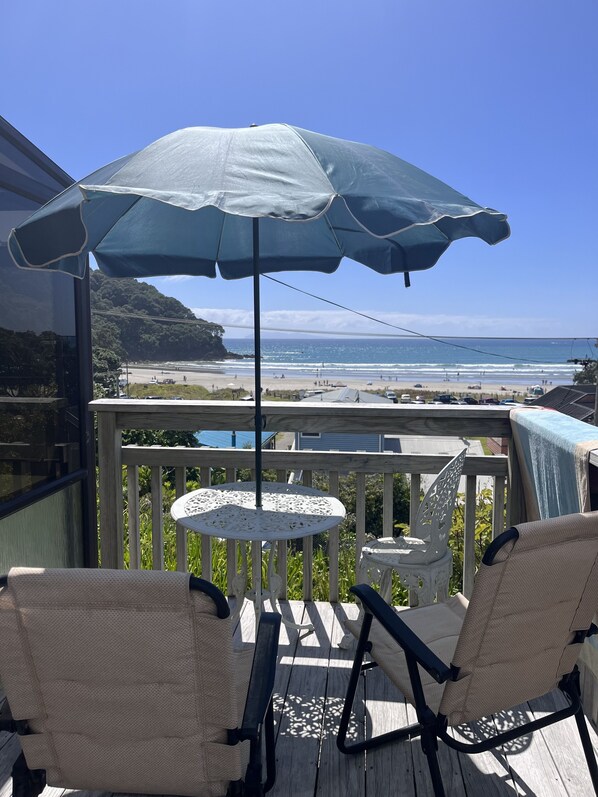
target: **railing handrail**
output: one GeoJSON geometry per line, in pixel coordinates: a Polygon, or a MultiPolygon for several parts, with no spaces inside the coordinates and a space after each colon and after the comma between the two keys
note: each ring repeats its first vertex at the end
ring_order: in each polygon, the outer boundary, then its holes
{"type": "MultiPolygon", "coordinates": [[[[304,432],[383,433],[398,435],[485,436],[510,438],[512,434],[508,406],[436,405],[407,405],[351,404],[316,402],[263,402],[262,407],[266,431],[304,432]]],[[[201,429],[246,431],[254,429],[254,413],[253,402],[226,401],[132,400],[99,399],[89,403],[90,410],[98,413],[100,419],[108,414],[113,415],[115,428],[161,429],[197,431],[201,429]]]]}

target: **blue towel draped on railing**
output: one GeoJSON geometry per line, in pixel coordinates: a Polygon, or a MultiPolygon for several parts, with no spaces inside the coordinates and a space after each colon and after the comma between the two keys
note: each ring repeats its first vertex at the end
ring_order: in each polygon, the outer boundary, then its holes
{"type": "Polygon", "coordinates": [[[511,410],[510,417],[516,450],[520,466],[528,520],[541,519],[590,510],[589,483],[589,452],[598,448],[598,428],[555,411],[529,407],[511,410]]]}

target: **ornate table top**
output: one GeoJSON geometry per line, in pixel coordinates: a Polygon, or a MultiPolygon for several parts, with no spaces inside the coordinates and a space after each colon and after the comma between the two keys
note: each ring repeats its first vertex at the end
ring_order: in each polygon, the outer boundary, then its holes
{"type": "Polygon", "coordinates": [[[213,536],[241,540],[282,540],[312,535],[330,529],[345,518],[345,509],[339,500],[321,491],[303,486],[269,482],[262,482],[262,508],[255,508],[255,482],[238,482],[198,490],[183,496],[175,501],[171,509],[172,517],[188,529],[213,536]]]}

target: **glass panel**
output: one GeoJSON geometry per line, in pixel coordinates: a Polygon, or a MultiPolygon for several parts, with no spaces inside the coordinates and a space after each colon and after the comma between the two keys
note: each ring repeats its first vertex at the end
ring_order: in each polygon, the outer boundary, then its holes
{"type": "Polygon", "coordinates": [[[12,566],[48,567],[83,567],[82,541],[80,532],[82,525],[81,502],[81,483],[76,483],[68,488],[60,491],[0,520],[0,574],[6,574],[12,566]]]}
{"type": "Polygon", "coordinates": [[[38,486],[69,474],[80,467],[79,384],[74,285],[72,278],[59,274],[33,272],[17,269],[8,258],[6,248],[0,246],[0,451],[0,505],[38,486]]]}

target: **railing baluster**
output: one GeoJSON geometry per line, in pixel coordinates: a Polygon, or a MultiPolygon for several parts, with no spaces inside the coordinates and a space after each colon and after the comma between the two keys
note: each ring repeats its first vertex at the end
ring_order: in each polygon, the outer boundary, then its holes
{"type": "Polygon", "coordinates": [[[385,473],[383,481],[383,537],[393,537],[393,532],[394,519],[393,512],[393,495],[394,479],[392,473],[385,473]]]}
{"type": "MultiPolygon", "coordinates": [[[[286,539],[278,542],[277,549],[277,572],[281,579],[280,599],[284,600],[287,598],[288,582],[287,559],[287,554],[288,548],[286,539]]],[[[277,482],[286,483],[287,481],[287,471],[284,469],[278,469],[276,473],[277,482]]]]}
{"type": "MultiPolygon", "coordinates": [[[[328,548],[329,570],[329,598],[330,602],[339,602],[339,529],[338,525],[328,531],[328,548]]],[[[339,497],[339,473],[332,470],[329,474],[329,491],[331,495],[337,498],[339,497]]]]}
{"type": "MultiPolygon", "coordinates": [[[[209,535],[201,534],[201,577],[208,581],[212,581],[213,576],[212,569],[212,562],[211,539],[209,535]]],[[[210,486],[211,480],[211,468],[208,466],[202,466],[200,469],[200,483],[202,488],[210,486]]]]}
{"type": "Polygon", "coordinates": [[[464,526],[463,578],[463,594],[469,599],[472,592],[475,573],[475,537],[476,487],[476,475],[467,475],[466,480],[464,526]]]}
{"type": "Polygon", "coordinates": [[[409,519],[410,528],[414,528],[416,516],[419,509],[421,488],[421,474],[412,473],[410,479],[410,496],[409,519]]]}
{"type": "MultiPolygon", "coordinates": [[[[226,573],[227,593],[228,596],[232,596],[233,592],[233,581],[237,571],[237,541],[228,538],[226,543],[227,551],[226,573]]],[[[236,469],[233,467],[228,467],[225,472],[225,478],[227,483],[233,483],[236,479],[236,469]]]]}
{"type": "Polygon", "coordinates": [[[162,470],[161,466],[151,466],[151,500],[152,508],[151,512],[152,520],[152,566],[153,570],[164,570],[164,549],[163,526],[162,487],[162,470]]]}
{"type": "MultiPolygon", "coordinates": [[[[303,559],[303,599],[306,601],[313,601],[313,536],[302,537],[303,559]]],[[[308,470],[303,470],[303,486],[312,487],[312,471],[308,470]]]]}
{"type": "MultiPolygon", "coordinates": [[[[177,571],[187,572],[187,529],[180,523],[176,523],[176,563],[177,571]]],[[[186,493],[186,471],[185,467],[175,467],[175,493],[177,499],[186,493]]]]}
{"type": "MultiPolygon", "coordinates": [[[[415,521],[420,505],[421,481],[421,474],[412,473],[410,477],[410,494],[409,517],[409,525],[410,529],[415,528],[415,521]]],[[[418,606],[418,590],[413,587],[409,587],[409,606],[418,606]]]]}
{"type": "Polygon", "coordinates": [[[139,499],[139,471],[138,466],[127,466],[127,503],[128,525],[129,551],[129,569],[141,569],[140,532],[139,499]]]}
{"type": "Polygon", "coordinates": [[[494,477],[493,490],[492,525],[492,536],[494,540],[505,528],[505,493],[506,481],[505,477],[498,476],[494,477]]]}
{"type": "Polygon", "coordinates": [[[356,567],[361,555],[361,551],[365,542],[365,536],[366,532],[365,523],[365,496],[366,474],[359,471],[356,475],[356,567]]]}

